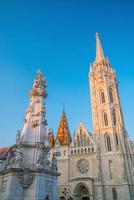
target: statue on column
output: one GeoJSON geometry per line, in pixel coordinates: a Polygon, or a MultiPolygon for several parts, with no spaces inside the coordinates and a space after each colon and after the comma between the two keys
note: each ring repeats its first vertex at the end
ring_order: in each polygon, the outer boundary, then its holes
{"type": "Polygon", "coordinates": [[[51,166],[52,166],[52,171],[57,171],[57,160],[55,156],[53,154],[51,166]]]}
{"type": "Polygon", "coordinates": [[[51,133],[50,129],[48,129],[45,136],[45,146],[49,148],[50,148],[50,137],[51,133]]]}
{"type": "Polygon", "coordinates": [[[5,161],[4,160],[0,160],[0,172],[4,171],[5,169],[5,161]]]}
{"type": "Polygon", "coordinates": [[[40,152],[39,157],[37,161],[36,167],[39,168],[45,169],[49,169],[50,162],[49,161],[47,157],[47,151],[46,151],[42,149],[40,152]]]}
{"type": "Polygon", "coordinates": [[[21,134],[19,129],[17,132],[16,139],[16,144],[19,145],[20,143],[20,138],[21,134]]]}
{"type": "Polygon", "coordinates": [[[7,168],[20,168],[21,163],[23,159],[23,149],[19,147],[20,148],[16,148],[15,152],[15,156],[14,157],[10,157],[10,159],[8,163],[6,164],[8,165],[7,168]]]}

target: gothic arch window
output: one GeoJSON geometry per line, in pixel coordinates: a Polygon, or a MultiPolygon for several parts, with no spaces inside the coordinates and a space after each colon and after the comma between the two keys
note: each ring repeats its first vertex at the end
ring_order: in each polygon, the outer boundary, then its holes
{"type": "Polygon", "coordinates": [[[76,139],[74,139],[74,147],[76,147],[77,141],[76,143],[76,139]]]}
{"type": "Polygon", "coordinates": [[[113,200],[118,200],[117,196],[117,192],[115,188],[112,188],[113,200]]]}
{"type": "Polygon", "coordinates": [[[116,113],[114,109],[113,112],[113,123],[115,127],[117,123],[117,118],[116,120],[117,116],[116,118],[116,113]]]}
{"type": "Polygon", "coordinates": [[[80,145],[80,138],[81,137],[77,136],[77,142],[78,148],[80,145]]]}
{"type": "Polygon", "coordinates": [[[119,146],[119,142],[117,132],[115,133],[115,137],[117,148],[119,146]]]}
{"type": "Polygon", "coordinates": [[[104,126],[108,126],[108,119],[106,111],[105,113],[104,111],[103,116],[104,126]]]}
{"type": "Polygon", "coordinates": [[[66,155],[66,151],[64,151],[64,157],[66,155]]]}
{"type": "Polygon", "coordinates": [[[83,146],[83,140],[84,142],[83,138],[84,139],[82,135],[80,141],[81,139],[81,146],[83,146]]]}
{"type": "Polygon", "coordinates": [[[88,148],[88,153],[90,153],[90,148],[88,148]]]}
{"type": "Polygon", "coordinates": [[[94,152],[94,148],[92,146],[92,152],[94,152]]]}
{"type": "Polygon", "coordinates": [[[112,160],[109,160],[109,171],[110,179],[112,179],[112,160]]]}
{"type": "Polygon", "coordinates": [[[79,155],[80,151],[78,148],[78,153],[79,155]]]}
{"type": "Polygon", "coordinates": [[[85,147],[85,153],[87,153],[87,149],[85,147]]]}
{"type": "Polygon", "coordinates": [[[111,87],[109,90],[109,98],[111,103],[113,103],[113,93],[111,87]]]}
{"type": "Polygon", "coordinates": [[[88,147],[90,144],[90,140],[91,139],[87,138],[87,143],[88,147]]]}
{"type": "Polygon", "coordinates": [[[101,89],[100,94],[100,101],[101,103],[105,103],[105,96],[103,91],[101,89]]]}
{"type": "Polygon", "coordinates": [[[106,142],[105,140],[106,144],[106,147],[108,152],[112,151],[111,144],[110,136],[107,134],[106,134],[105,138],[106,142]]]}
{"type": "Polygon", "coordinates": [[[76,155],[76,150],[74,150],[74,154],[76,155]]]}
{"type": "Polygon", "coordinates": [[[84,135],[84,146],[86,146],[87,145],[86,140],[86,135],[84,135]]]}
{"type": "Polygon", "coordinates": [[[73,150],[71,150],[71,155],[73,155],[73,150]]]}
{"type": "Polygon", "coordinates": [[[81,149],[81,153],[83,154],[83,149],[81,149]]]}

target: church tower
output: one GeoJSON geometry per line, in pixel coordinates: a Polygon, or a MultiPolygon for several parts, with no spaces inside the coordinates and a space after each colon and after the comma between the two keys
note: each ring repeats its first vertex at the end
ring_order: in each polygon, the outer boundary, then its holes
{"type": "Polygon", "coordinates": [[[102,190],[102,199],[113,199],[117,199],[117,190],[122,191],[122,194],[119,196],[123,195],[121,199],[132,199],[133,191],[132,187],[128,185],[133,185],[132,161],[128,160],[127,154],[131,155],[130,154],[129,141],[125,128],[119,96],[118,89],[118,84],[115,71],[112,68],[109,61],[105,56],[102,48],[98,33],[96,33],[96,56],[95,61],[91,64],[90,69],[89,77],[90,81],[91,103],[92,111],[93,127],[93,131],[94,137],[98,146],[98,181],[101,180],[99,185],[103,185],[102,190]],[[111,193],[111,197],[107,198],[111,193]],[[128,194],[130,195],[128,198],[128,194]]]}
{"type": "Polygon", "coordinates": [[[60,175],[58,178],[58,189],[59,195],[61,199],[65,197],[66,193],[68,193],[69,183],[69,150],[69,146],[71,142],[71,136],[69,128],[68,121],[64,109],[59,123],[58,130],[56,136],[55,144],[51,150],[51,157],[52,155],[56,156],[57,160],[57,166],[59,173],[60,171],[60,175]]]}
{"type": "Polygon", "coordinates": [[[101,45],[99,38],[98,33],[96,33],[96,58],[93,64],[91,64],[90,73],[90,79],[91,101],[92,106],[93,126],[93,133],[97,135],[103,134],[109,142],[107,149],[103,149],[104,153],[106,151],[113,151],[115,152],[119,150],[119,133],[120,133],[125,130],[122,112],[121,109],[118,91],[118,85],[115,72],[111,67],[108,59],[105,58],[101,45]]]}

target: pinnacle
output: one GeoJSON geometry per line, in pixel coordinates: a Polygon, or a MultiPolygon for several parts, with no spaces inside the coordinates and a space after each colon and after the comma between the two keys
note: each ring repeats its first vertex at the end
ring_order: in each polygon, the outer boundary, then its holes
{"type": "Polygon", "coordinates": [[[96,34],[96,61],[101,60],[99,59],[104,59],[105,58],[104,55],[103,51],[99,37],[99,33],[97,31],[96,34]]]}

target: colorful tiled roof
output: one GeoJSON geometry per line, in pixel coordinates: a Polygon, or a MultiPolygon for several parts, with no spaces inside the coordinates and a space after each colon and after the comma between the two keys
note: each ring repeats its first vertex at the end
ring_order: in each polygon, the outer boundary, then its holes
{"type": "Polygon", "coordinates": [[[10,153],[10,157],[14,157],[14,153],[15,149],[14,147],[0,147],[0,159],[5,159],[7,157],[8,153],[9,151],[10,153]]]}
{"type": "Polygon", "coordinates": [[[68,124],[67,119],[65,113],[66,112],[63,112],[59,126],[57,134],[57,137],[60,143],[60,145],[66,145],[70,144],[71,140],[71,137],[68,124]]]}
{"type": "Polygon", "coordinates": [[[0,159],[4,159],[6,156],[10,148],[11,147],[1,147],[0,150],[0,159]]]}
{"type": "Polygon", "coordinates": [[[54,139],[54,135],[53,131],[50,135],[50,142],[49,140],[51,147],[54,147],[55,143],[54,139]]]}

